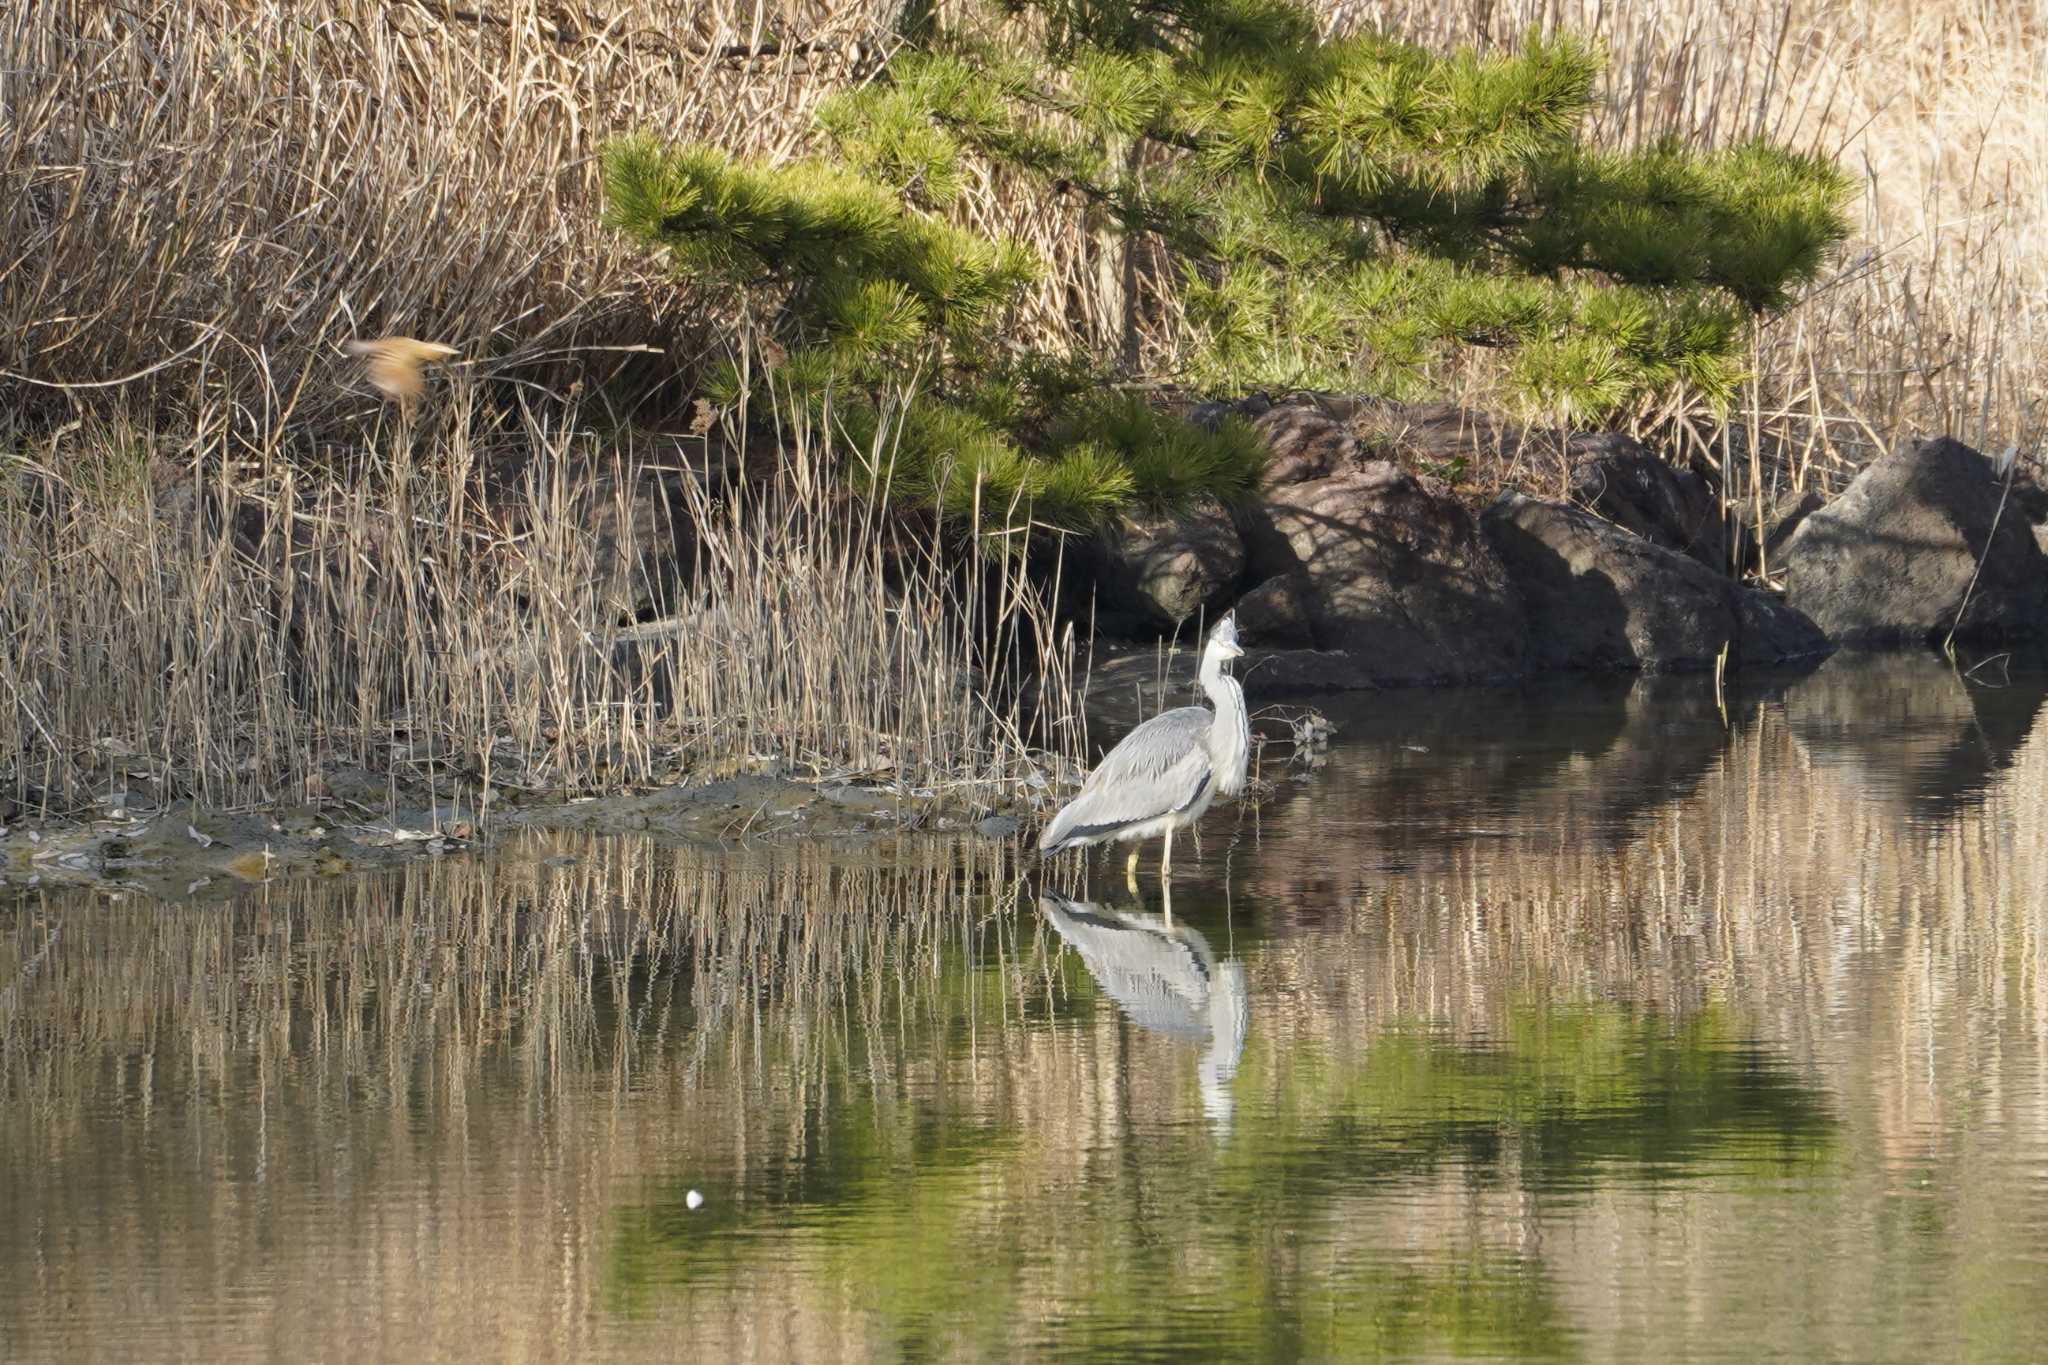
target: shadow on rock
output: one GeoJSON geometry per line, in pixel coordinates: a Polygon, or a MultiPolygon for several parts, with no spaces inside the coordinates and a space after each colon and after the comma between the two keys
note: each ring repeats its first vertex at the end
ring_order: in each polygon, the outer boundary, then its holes
{"type": "Polygon", "coordinates": [[[2012,509],[2000,468],[1984,455],[1952,439],[1940,438],[1901,448],[1866,467],[1836,501],[1808,516],[1785,545],[1782,557],[1789,600],[1841,644],[1899,644],[1940,639],[1950,631],[1965,640],[2008,640],[2035,637],[2048,627],[2048,561],[2030,528],[2032,485],[2012,509]]]}

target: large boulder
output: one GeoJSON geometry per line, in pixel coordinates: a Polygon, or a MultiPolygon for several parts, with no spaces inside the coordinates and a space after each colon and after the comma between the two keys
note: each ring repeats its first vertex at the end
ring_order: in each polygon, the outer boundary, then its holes
{"type": "Polygon", "coordinates": [[[1245,552],[1235,521],[1219,501],[1205,497],[1176,514],[1134,516],[1103,537],[1096,547],[1095,574],[1099,606],[1108,623],[1143,632],[1169,630],[1228,599],[1238,586],[1245,567],[1245,552]]]}
{"type": "Polygon", "coordinates": [[[1314,622],[1311,613],[1313,590],[1305,572],[1297,571],[1266,580],[1240,598],[1235,608],[1238,628],[1248,639],[1265,648],[1313,648],[1315,643],[1314,622]]]}
{"type": "Polygon", "coordinates": [[[1758,518],[1759,510],[1754,500],[1744,499],[1731,508],[1734,525],[1734,568],[1739,575],[1760,572],[1773,579],[1781,575],[1784,548],[1806,518],[1825,504],[1819,492],[1809,489],[1801,492],[1786,491],[1764,503],[1761,523],[1758,518]]]}
{"type": "Polygon", "coordinates": [[[1346,652],[1353,686],[1507,678],[1523,672],[1526,637],[1522,604],[1504,565],[1481,531],[1476,517],[1437,482],[1409,474],[1391,463],[1374,461],[1355,469],[1272,488],[1245,513],[1246,542],[1255,581],[1287,577],[1289,593],[1298,593],[1317,647],[1346,652]]]}
{"type": "Polygon", "coordinates": [[[1677,467],[1627,436],[1616,433],[1596,433],[1574,437],[1571,488],[1574,500],[1610,521],[1662,547],[1688,555],[1718,573],[1727,571],[1728,545],[1719,496],[1698,473],[1677,467]]]}
{"type": "Polygon", "coordinates": [[[1250,421],[1260,436],[1267,452],[1266,482],[1270,486],[1281,486],[1326,477],[1361,466],[1367,458],[1359,439],[1337,418],[1317,404],[1294,402],[1265,409],[1250,421]]]}
{"type": "Polygon", "coordinates": [[[1648,541],[1580,508],[1511,492],[1502,495],[1484,512],[1483,523],[1527,603],[1529,663],[1538,669],[1662,671],[1711,667],[1725,646],[1730,667],[1778,662],[1826,652],[1827,642],[1809,620],[1778,601],[1743,586],[1688,557],[1648,541]]]}
{"type": "Polygon", "coordinates": [[[2001,481],[1988,458],[1955,440],[1942,437],[1896,451],[1867,467],[1834,502],[1807,517],[1782,550],[1788,600],[1839,642],[1887,644],[1941,637],[1952,629],[1962,638],[2011,639],[2038,633],[2048,621],[2048,562],[2025,517],[2009,507],[2000,515],[2001,481]]]}

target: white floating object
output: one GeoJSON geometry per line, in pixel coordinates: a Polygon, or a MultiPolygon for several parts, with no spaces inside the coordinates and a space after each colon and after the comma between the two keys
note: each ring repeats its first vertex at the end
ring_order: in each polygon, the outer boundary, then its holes
{"type": "Polygon", "coordinates": [[[685,1199],[686,1207],[693,1211],[701,1207],[705,1201],[704,1197],[697,1189],[690,1189],[687,1193],[685,1199]]]}
{"type": "Polygon", "coordinates": [[[214,843],[214,839],[198,830],[194,825],[188,824],[187,832],[190,838],[202,848],[210,847],[214,843]]]}

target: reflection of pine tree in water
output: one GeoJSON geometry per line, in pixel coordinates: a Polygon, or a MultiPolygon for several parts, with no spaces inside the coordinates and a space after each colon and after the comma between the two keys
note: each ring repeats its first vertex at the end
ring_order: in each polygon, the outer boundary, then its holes
{"type": "Polygon", "coordinates": [[[1040,911],[1065,942],[1078,952],[1096,983],[1139,1028],[1206,1043],[1198,1069],[1204,1110],[1219,1135],[1229,1130],[1234,1108],[1230,1085],[1243,1051],[1248,1023],[1247,990],[1243,964],[1233,959],[1219,963],[1202,933],[1154,915],[1116,910],[1047,893],[1040,898],[1040,911]]]}

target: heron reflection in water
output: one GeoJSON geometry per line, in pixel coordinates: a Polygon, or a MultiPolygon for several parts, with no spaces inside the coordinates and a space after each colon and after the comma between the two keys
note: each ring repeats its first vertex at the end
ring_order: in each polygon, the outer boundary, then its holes
{"type": "Polygon", "coordinates": [[[1235,960],[1219,962],[1207,941],[1197,930],[1157,916],[1116,910],[1046,892],[1038,900],[1041,913],[1068,946],[1076,950],[1093,979],[1134,1025],[1147,1030],[1206,1043],[1198,1069],[1204,1111],[1218,1135],[1229,1131],[1234,1104],[1229,1085],[1241,1059],[1248,1022],[1247,990],[1243,964],[1235,960]]]}
{"type": "MultiPolygon", "coordinates": [[[[1243,790],[1249,749],[1248,717],[1242,687],[1223,669],[1226,662],[1242,655],[1233,613],[1226,615],[1212,631],[1202,657],[1198,681],[1215,709],[1194,706],[1165,711],[1135,728],[1105,756],[1087,779],[1080,793],[1057,813],[1042,834],[1039,847],[1042,854],[1107,842],[1135,842],[1157,835],[1165,836],[1159,875],[1163,883],[1169,877],[1173,832],[1196,822],[1217,796],[1235,796],[1243,790]]],[[[1134,848],[1126,865],[1127,879],[1135,891],[1139,849],[1134,848]]]]}

